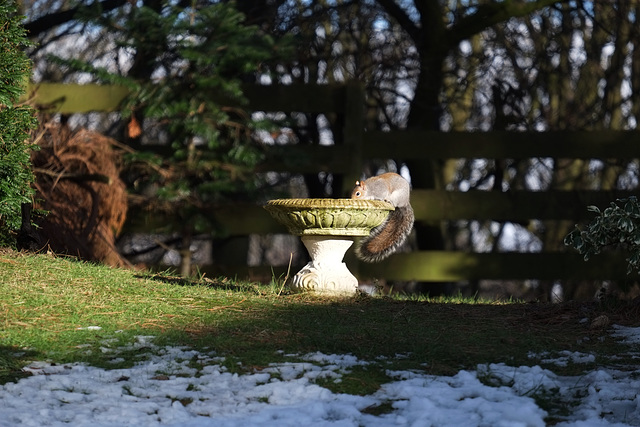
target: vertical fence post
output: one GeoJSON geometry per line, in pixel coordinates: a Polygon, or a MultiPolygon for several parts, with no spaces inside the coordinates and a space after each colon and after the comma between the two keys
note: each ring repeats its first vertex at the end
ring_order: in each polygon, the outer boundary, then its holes
{"type": "MultiPolygon", "coordinates": [[[[363,163],[364,118],[365,108],[365,93],[363,85],[359,81],[351,80],[344,86],[345,94],[344,127],[343,132],[344,143],[348,148],[348,152],[350,156],[349,168],[344,176],[343,185],[341,192],[345,197],[349,197],[356,180],[361,178],[363,163]]],[[[348,265],[351,272],[357,277],[359,276],[359,263],[356,258],[353,249],[346,252],[345,261],[348,265]]]]}
{"type": "Polygon", "coordinates": [[[365,93],[363,85],[359,82],[351,79],[344,87],[345,93],[345,100],[344,125],[343,134],[345,147],[347,145],[350,158],[350,166],[344,177],[343,184],[341,191],[342,195],[346,197],[350,194],[356,180],[360,179],[362,173],[363,161],[364,112],[365,98],[365,93]]]}

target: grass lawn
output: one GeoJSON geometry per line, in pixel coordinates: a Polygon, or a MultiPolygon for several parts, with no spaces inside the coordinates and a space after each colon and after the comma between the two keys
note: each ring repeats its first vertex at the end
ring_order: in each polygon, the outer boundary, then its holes
{"type": "Polygon", "coordinates": [[[152,334],[156,345],[184,345],[223,357],[229,369],[240,372],[259,369],[270,363],[284,361],[286,355],[313,352],[351,354],[368,361],[380,360],[380,369],[355,370],[341,384],[331,384],[332,390],[367,394],[386,381],[384,369],[416,369],[439,375],[453,374],[464,368],[473,370],[478,363],[540,364],[537,354],[566,350],[597,354],[595,364],[568,365],[566,373],[576,373],[605,363],[618,352],[618,344],[602,329],[589,329],[590,321],[605,312],[615,323],[630,325],[640,324],[638,305],[617,303],[604,307],[595,303],[539,304],[507,303],[473,303],[458,300],[412,299],[359,296],[347,298],[321,298],[313,295],[280,293],[281,284],[261,285],[223,278],[192,281],[161,274],[157,275],[117,269],[46,255],[28,255],[3,249],[0,254],[0,383],[20,378],[22,366],[32,360],[46,360],[59,363],[82,362],[104,367],[127,367],[139,360],[141,350],[114,353],[105,349],[116,349],[134,341],[136,336],[152,334]]]}

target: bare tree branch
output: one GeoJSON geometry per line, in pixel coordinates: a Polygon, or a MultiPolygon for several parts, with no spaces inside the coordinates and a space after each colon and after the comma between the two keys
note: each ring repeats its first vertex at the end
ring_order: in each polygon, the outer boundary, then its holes
{"type": "Polygon", "coordinates": [[[24,27],[27,31],[29,37],[31,38],[35,37],[44,32],[48,31],[57,26],[73,21],[81,10],[89,8],[94,8],[103,12],[107,12],[113,10],[126,4],[129,0],[97,0],[89,6],[80,5],[67,10],[54,12],[41,17],[31,22],[26,23],[24,27]]]}
{"type": "Polygon", "coordinates": [[[524,17],[536,11],[550,6],[556,4],[565,3],[569,0],[547,0],[525,1],[516,1],[508,0],[506,1],[494,1],[476,6],[476,12],[461,18],[458,21],[448,32],[448,38],[449,46],[454,46],[461,41],[481,32],[486,29],[512,18],[524,17]]]}
{"type": "Polygon", "coordinates": [[[396,20],[401,27],[406,31],[416,44],[419,44],[422,38],[421,29],[414,23],[403,9],[393,0],[378,0],[378,2],[391,17],[396,20]]]}

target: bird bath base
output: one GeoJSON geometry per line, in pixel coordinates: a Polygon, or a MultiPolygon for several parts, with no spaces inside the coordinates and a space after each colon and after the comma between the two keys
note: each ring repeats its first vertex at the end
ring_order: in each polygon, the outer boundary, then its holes
{"type": "Polygon", "coordinates": [[[352,294],[357,291],[358,280],[348,269],[346,265],[342,260],[346,252],[353,243],[352,238],[348,237],[332,236],[308,235],[301,238],[310,255],[312,260],[297,273],[289,286],[291,290],[298,292],[311,291],[328,294],[352,294]]]}
{"type": "Polygon", "coordinates": [[[367,236],[373,228],[383,223],[394,206],[383,201],[369,200],[337,199],[280,199],[267,202],[265,208],[275,219],[285,225],[292,234],[300,236],[312,260],[296,274],[288,285],[289,289],[298,292],[311,291],[324,294],[350,295],[357,292],[358,280],[348,269],[343,260],[345,253],[353,243],[353,236],[367,236]]]}

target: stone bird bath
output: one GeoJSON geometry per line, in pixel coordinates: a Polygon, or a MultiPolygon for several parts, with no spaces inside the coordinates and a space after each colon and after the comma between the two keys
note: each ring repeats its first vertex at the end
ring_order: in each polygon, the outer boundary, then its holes
{"type": "Polygon", "coordinates": [[[383,223],[394,207],[388,202],[373,200],[335,199],[280,199],[269,201],[264,207],[277,221],[285,225],[291,234],[300,236],[311,257],[311,261],[294,276],[288,287],[295,292],[311,291],[324,294],[339,294],[344,295],[353,294],[357,291],[358,281],[342,260],[346,252],[353,243],[353,238],[359,236],[367,236],[373,228],[383,223]]]}

